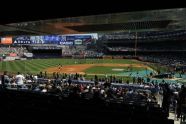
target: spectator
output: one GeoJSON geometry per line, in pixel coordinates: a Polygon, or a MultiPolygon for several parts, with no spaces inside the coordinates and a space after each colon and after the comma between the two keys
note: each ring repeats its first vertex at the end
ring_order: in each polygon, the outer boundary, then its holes
{"type": "Polygon", "coordinates": [[[163,89],[163,100],[162,107],[167,117],[169,116],[169,108],[171,100],[171,97],[173,94],[170,89],[168,84],[166,83],[165,82],[163,89]]]}
{"type": "Polygon", "coordinates": [[[7,72],[6,70],[2,76],[1,80],[2,84],[2,88],[6,88],[5,87],[6,84],[10,83],[10,79],[8,75],[7,76],[7,72]]]}
{"type": "Polygon", "coordinates": [[[16,78],[16,84],[21,85],[25,84],[24,83],[24,81],[25,77],[21,74],[19,73],[21,72],[18,72],[15,78],[16,78]]]}
{"type": "Polygon", "coordinates": [[[180,118],[181,113],[182,109],[182,104],[185,103],[186,93],[186,89],[183,84],[179,93],[178,94],[177,110],[177,118],[180,118]]]}

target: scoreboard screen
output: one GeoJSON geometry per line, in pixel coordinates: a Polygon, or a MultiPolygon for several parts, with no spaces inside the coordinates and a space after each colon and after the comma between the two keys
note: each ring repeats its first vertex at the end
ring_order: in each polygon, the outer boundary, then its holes
{"type": "Polygon", "coordinates": [[[30,37],[31,36],[15,36],[17,37],[13,37],[13,44],[31,44],[32,43],[30,37]]]}
{"type": "Polygon", "coordinates": [[[83,45],[81,44],[85,45],[93,43],[93,39],[96,39],[97,35],[98,34],[72,34],[68,35],[51,35],[35,36],[19,36],[13,37],[13,44],[50,44],[67,45],[83,45]]]}

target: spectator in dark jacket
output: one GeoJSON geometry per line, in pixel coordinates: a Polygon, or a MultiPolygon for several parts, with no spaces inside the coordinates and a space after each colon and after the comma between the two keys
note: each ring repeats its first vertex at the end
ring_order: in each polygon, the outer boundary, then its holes
{"type": "Polygon", "coordinates": [[[170,89],[168,84],[166,83],[165,82],[163,89],[163,100],[162,107],[167,117],[169,116],[169,108],[171,101],[171,97],[173,94],[170,89]]]}
{"type": "Polygon", "coordinates": [[[7,73],[7,72],[6,70],[2,76],[2,87],[4,88],[6,84],[10,83],[10,79],[7,73]]]}
{"type": "Polygon", "coordinates": [[[182,104],[186,103],[185,102],[186,94],[186,89],[183,84],[179,93],[178,94],[177,110],[177,118],[179,118],[181,114],[182,108],[182,104]]]}

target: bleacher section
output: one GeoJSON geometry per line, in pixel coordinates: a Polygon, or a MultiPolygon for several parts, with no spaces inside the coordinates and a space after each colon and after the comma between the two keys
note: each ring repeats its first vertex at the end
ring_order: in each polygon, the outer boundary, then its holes
{"type": "Polygon", "coordinates": [[[7,114],[1,116],[3,120],[6,120],[6,122],[30,122],[34,124],[41,123],[50,123],[65,122],[72,123],[78,120],[82,120],[81,124],[82,123],[86,123],[91,120],[94,123],[98,122],[115,123],[119,123],[123,122],[129,124],[133,123],[154,124],[160,123],[167,124],[173,124],[173,120],[168,120],[162,111],[162,109],[157,106],[156,107],[156,103],[152,103],[146,104],[136,102],[132,103],[133,102],[127,103],[118,103],[118,101],[108,100],[110,101],[105,102],[99,99],[95,98],[91,100],[87,99],[81,99],[77,97],[68,97],[50,94],[37,93],[22,91],[18,91],[0,90],[1,104],[1,112],[7,114]]]}

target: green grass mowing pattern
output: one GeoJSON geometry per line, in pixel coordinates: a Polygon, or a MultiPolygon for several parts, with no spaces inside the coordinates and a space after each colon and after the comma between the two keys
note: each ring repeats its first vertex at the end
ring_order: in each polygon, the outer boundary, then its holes
{"type": "Polygon", "coordinates": [[[42,69],[46,67],[48,65],[46,65],[42,63],[43,64],[38,63],[34,63],[30,61],[25,62],[27,63],[25,64],[30,65],[37,67],[39,68],[37,69],[42,69]]]}
{"type": "Polygon", "coordinates": [[[6,65],[6,70],[8,71],[15,70],[19,70],[20,72],[21,69],[17,63],[18,62],[7,62],[6,65]]]}
{"type": "Polygon", "coordinates": [[[26,73],[26,72],[33,73],[37,73],[44,70],[45,69],[51,67],[55,67],[59,65],[57,64],[68,65],[74,65],[75,63],[78,64],[89,64],[106,63],[112,63],[129,64],[140,63],[142,62],[135,61],[128,59],[35,59],[31,60],[26,60],[22,61],[20,60],[5,62],[0,62],[0,71],[6,71],[13,72],[15,73],[19,71],[19,72],[26,73]]]}
{"type": "Polygon", "coordinates": [[[45,69],[46,68],[53,66],[55,65],[53,64],[49,61],[33,61],[27,60],[29,61],[25,61],[25,72],[33,73],[37,73],[45,69]]]}
{"type": "Polygon", "coordinates": [[[4,63],[3,61],[1,62],[0,63],[1,67],[0,65],[0,71],[4,71],[6,67],[5,61],[4,63]]]}
{"type": "Polygon", "coordinates": [[[23,65],[25,64],[15,61],[15,63],[10,61],[5,63],[6,64],[6,68],[5,69],[10,72],[19,72],[17,71],[22,72],[24,71],[24,66],[23,65]],[[13,66],[13,67],[12,68],[12,66],[13,66]]]}
{"type": "MultiPolygon", "coordinates": [[[[109,67],[105,66],[107,67],[103,66],[96,66],[89,68],[85,70],[85,73],[90,74],[118,74],[122,72],[126,72],[128,67],[119,67],[115,66],[117,67],[112,66],[114,67],[109,67]],[[123,69],[123,71],[115,71],[112,69],[123,69]]],[[[132,70],[130,71],[140,71],[145,69],[146,68],[142,68],[132,67],[132,70]]]]}
{"type": "Polygon", "coordinates": [[[25,62],[25,66],[24,64],[25,68],[25,70],[24,71],[28,73],[36,73],[40,71],[41,70],[40,65],[35,65],[35,63],[33,63],[25,62]],[[33,72],[28,72],[31,70],[33,72]]]}

